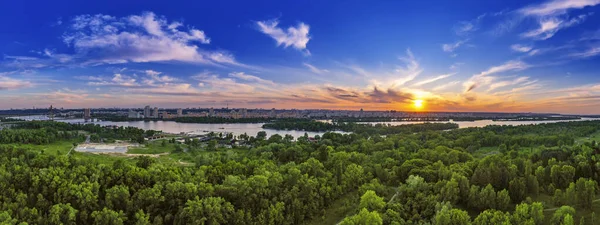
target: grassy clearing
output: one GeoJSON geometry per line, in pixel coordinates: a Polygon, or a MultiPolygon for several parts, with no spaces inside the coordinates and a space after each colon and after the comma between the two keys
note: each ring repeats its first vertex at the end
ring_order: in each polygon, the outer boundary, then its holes
{"type": "MultiPolygon", "coordinates": [[[[573,216],[575,223],[576,224],[580,224],[580,221],[582,217],[584,218],[585,222],[584,224],[589,225],[597,225],[600,218],[598,216],[600,212],[600,201],[596,201],[598,202],[594,202],[592,210],[587,210],[575,207],[576,211],[575,215],[573,216]],[[595,214],[595,223],[592,223],[592,212],[596,213],[595,214]]],[[[550,211],[544,211],[544,224],[551,224],[551,220],[552,216],[556,210],[552,210],[550,211]]]]}
{"type": "Polygon", "coordinates": [[[575,143],[580,144],[587,142],[591,142],[593,141],[600,142],[600,131],[598,131],[594,133],[587,137],[581,137],[576,139],[575,142],[575,143]]]}
{"type": "MultiPolygon", "coordinates": [[[[40,152],[45,154],[58,156],[62,155],[66,155],[73,147],[73,141],[59,141],[54,143],[44,145],[26,144],[13,144],[9,145],[20,148],[24,148],[40,152]]],[[[122,157],[112,157],[104,155],[93,154],[91,153],[77,152],[73,150],[69,153],[74,156],[73,157],[81,159],[89,159],[94,160],[100,163],[107,164],[111,164],[122,157]]],[[[135,161],[130,158],[125,158],[126,161],[135,161]]]]}
{"type": "Polygon", "coordinates": [[[348,193],[332,203],[325,211],[324,216],[315,218],[305,223],[305,225],[321,225],[323,224],[332,225],[336,224],[354,212],[358,206],[360,199],[356,190],[355,192],[348,193]]]}
{"type": "Polygon", "coordinates": [[[168,152],[170,152],[174,150],[176,144],[172,143],[168,143],[168,141],[165,141],[163,146],[163,142],[162,140],[159,140],[155,141],[147,142],[144,146],[140,147],[133,147],[128,149],[127,153],[134,154],[158,154],[168,152]]]}
{"type": "MultiPolygon", "coordinates": [[[[583,224],[589,225],[593,225],[598,224],[599,217],[600,213],[600,201],[593,201],[593,206],[592,210],[588,210],[577,207],[573,207],[577,210],[573,217],[575,221],[575,224],[580,224],[581,217],[584,217],[585,223],[583,224]],[[596,215],[596,223],[592,223],[592,219],[591,216],[593,211],[596,215]]],[[[544,205],[544,224],[551,224],[551,220],[552,216],[555,212],[560,206],[554,205],[553,202],[552,196],[546,194],[540,193],[540,195],[534,198],[533,197],[533,201],[542,202],[544,205]]]]}
{"type": "Polygon", "coordinates": [[[483,158],[483,157],[495,154],[499,154],[499,152],[498,147],[481,147],[479,150],[475,151],[472,155],[477,158],[483,158]]]}

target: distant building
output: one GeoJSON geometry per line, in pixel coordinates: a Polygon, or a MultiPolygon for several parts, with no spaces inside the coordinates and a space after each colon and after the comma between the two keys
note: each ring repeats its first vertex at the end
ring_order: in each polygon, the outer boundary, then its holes
{"type": "Polygon", "coordinates": [[[132,111],[134,110],[129,110],[128,114],[128,118],[140,118],[143,116],[139,113],[141,112],[132,111]]]}
{"type": "Polygon", "coordinates": [[[171,118],[170,117],[169,113],[166,111],[162,111],[164,112],[161,112],[160,118],[167,119],[171,118]]]}
{"type": "Polygon", "coordinates": [[[144,112],[144,117],[146,118],[150,118],[151,116],[151,112],[150,107],[148,104],[146,107],[145,105],[144,112]]]}
{"type": "Polygon", "coordinates": [[[159,118],[159,112],[157,107],[155,107],[152,115],[153,118],[159,118]]]}
{"type": "Polygon", "coordinates": [[[210,117],[214,117],[215,116],[214,109],[211,107],[209,110],[209,115],[210,117]]]}
{"type": "Polygon", "coordinates": [[[177,116],[181,117],[182,115],[183,117],[183,111],[180,107],[177,111],[177,116]]]}
{"type": "Polygon", "coordinates": [[[241,117],[243,118],[247,118],[248,116],[247,109],[246,108],[243,108],[239,111],[241,111],[241,117]]]}
{"type": "Polygon", "coordinates": [[[50,120],[54,120],[54,110],[52,104],[49,109],[49,118],[50,120]]]}
{"type": "Polygon", "coordinates": [[[84,111],[84,119],[85,121],[89,121],[91,118],[91,109],[89,108],[85,108],[84,111]]]}

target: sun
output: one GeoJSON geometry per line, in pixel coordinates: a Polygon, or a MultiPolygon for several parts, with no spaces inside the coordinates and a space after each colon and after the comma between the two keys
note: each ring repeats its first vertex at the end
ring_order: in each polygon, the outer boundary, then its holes
{"type": "Polygon", "coordinates": [[[415,99],[413,104],[414,108],[418,110],[423,108],[423,100],[419,99],[415,99]]]}

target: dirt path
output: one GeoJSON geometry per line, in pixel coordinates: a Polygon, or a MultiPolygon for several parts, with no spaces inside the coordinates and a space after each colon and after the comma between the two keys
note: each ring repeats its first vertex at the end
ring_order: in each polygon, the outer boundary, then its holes
{"type": "Polygon", "coordinates": [[[186,162],[182,162],[182,161],[180,158],[178,161],[179,164],[186,165],[193,165],[193,163],[186,162]]]}
{"type": "Polygon", "coordinates": [[[155,158],[159,158],[158,157],[170,154],[169,152],[162,153],[158,154],[140,154],[122,153],[118,153],[110,152],[112,153],[100,152],[90,152],[88,153],[103,155],[117,156],[126,157],[133,157],[146,156],[155,158]]]}

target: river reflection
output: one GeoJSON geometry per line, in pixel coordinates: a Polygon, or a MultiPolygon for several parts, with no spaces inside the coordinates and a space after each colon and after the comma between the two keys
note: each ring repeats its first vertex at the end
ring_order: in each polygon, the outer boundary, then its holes
{"type": "MultiPolygon", "coordinates": [[[[268,136],[275,134],[284,135],[289,134],[296,138],[302,136],[306,133],[311,137],[317,135],[321,135],[325,132],[311,132],[287,130],[281,130],[263,129],[262,126],[265,123],[239,123],[217,124],[181,123],[170,121],[129,121],[123,122],[101,121],[89,122],[101,125],[129,126],[147,130],[160,130],[165,132],[178,134],[182,132],[196,134],[204,134],[210,132],[222,133],[230,132],[237,136],[244,133],[251,136],[255,136],[259,131],[265,131],[268,136]]],[[[566,121],[502,121],[480,120],[474,121],[460,121],[452,122],[459,125],[459,128],[480,127],[484,127],[490,125],[523,125],[549,123],[562,122],[566,121]]],[[[366,122],[370,124],[381,124],[400,125],[426,123],[423,121],[394,121],[392,122],[366,122]]],[[[47,120],[47,116],[23,116],[18,118],[28,120],[47,120]]],[[[84,123],[84,119],[66,119],[58,121],[73,123],[84,123]]],[[[583,118],[580,120],[573,120],[576,121],[599,120],[600,118],[583,118]]],[[[427,121],[431,123],[446,123],[449,121],[427,121]]],[[[325,122],[329,120],[319,120],[325,122]]]]}

